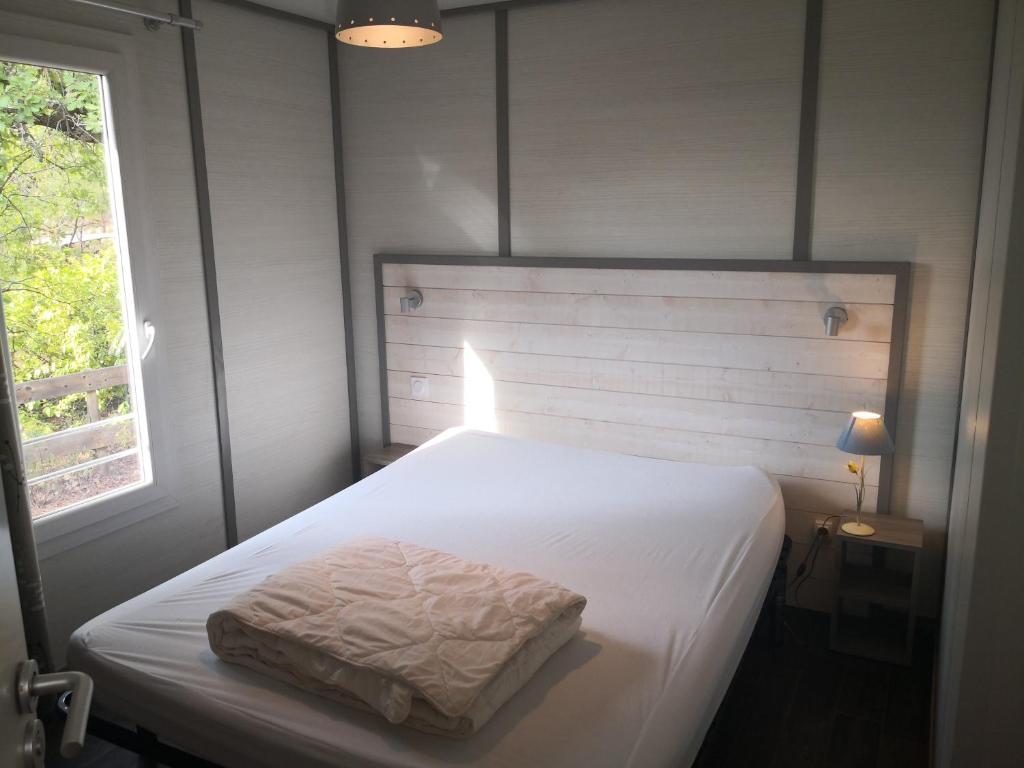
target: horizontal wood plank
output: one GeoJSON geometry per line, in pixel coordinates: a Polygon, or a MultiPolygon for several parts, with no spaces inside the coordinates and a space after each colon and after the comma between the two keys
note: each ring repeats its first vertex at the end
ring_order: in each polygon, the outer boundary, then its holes
{"type": "Polygon", "coordinates": [[[22,382],[15,385],[16,396],[19,404],[46,399],[55,399],[78,393],[88,392],[125,384],[130,380],[127,365],[119,365],[49,378],[22,382]]]}
{"type": "MultiPolygon", "coordinates": [[[[838,514],[853,508],[855,504],[855,495],[854,484],[846,481],[834,481],[811,477],[802,477],[800,484],[784,483],[779,476],[779,481],[784,487],[786,507],[818,514],[838,514]]],[[[878,487],[874,485],[866,485],[863,510],[872,512],[877,509],[878,487]]]]}
{"type": "Polygon", "coordinates": [[[385,317],[386,339],[396,343],[451,347],[461,347],[468,343],[473,349],[521,352],[643,362],[666,363],[880,379],[886,378],[890,345],[877,342],[787,338],[622,329],[428,318],[406,315],[385,317]]]}
{"type": "MultiPolygon", "coordinates": [[[[454,319],[541,323],[545,324],[789,337],[820,338],[824,336],[823,314],[836,302],[827,303],[762,300],[571,294],[556,295],[528,292],[438,289],[425,290],[423,306],[413,312],[415,316],[454,319]]],[[[839,338],[849,340],[890,342],[892,306],[880,304],[844,304],[850,320],[841,327],[839,338]]],[[[384,290],[384,312],[389,315],[401,315],[400,300],[408,292],[405,288],[389,287],[384,290]]]]}
{"type": "Polygon", "coordinates": [[[722,271],[708,270],[656,270],[580,268],[510,267],[449,265],[383,264],[383,280],[385,287],[401,287],[519,291],[546,293],[576,293],[642,296],[667,296],[724,299],[767,299],[793,301],[893,304],[895,295],[895,276],[878,274],[722,271]]]}
{"type": "Polygon", "coordinates": [[[397,424],[391,424],[391,438],[393,442],[418,446],[426,442],[440,434],[444,430],[440,430],[397,424]]]}
{"type": "Polygon", "coordinates": [[[134,443],[135,418],[116,417],[26,441],[23,447],[25,461],[30,477],[43,472],[36,472],[37,466],[44,462],[61,461],[82,452],[111,447],[125,447],[134,443]]]}
{"type": "MultiPolygon", "coordinates": [[[[494,380],[632,393],[842,412],[864,409],[880,411],[884,406],[886,380],[669,364],[583,358],[476,349],[474,353],[494,380]]],[[[389,343],[386,349],[387,368],[415,373],[462,376],[465,370],[465,354],[462,348],[421,346],[389,343]]]]}
{"type": "MultiPolygon", "coordinates": [[[[694,432],[766,439],[832,447],[848,419],[847,413],[839,413],[736,403],[569,388],[527,383],[496,382],[482,377],[451,377],[434,375],[429,378],[430,394],[428,399],[433,402],[462,406],[469,400],[484,398],[500,411],[513,411],[605,421],[627,425],[659,427],[694,432]]],[[[388,391],[393,398],[413,399],[408,372],[388,371],[388,391]]]]}
{"type": "MultiPolygon", "coordinates": [[[[635,455],[703,463],[759,466],[775,474],[831,480],[842,483],[852,476],[845,469],[848,455],[832,447],[714,434],[698,433],[644,425],[626,425],[605,421],[495,409],[491,414],[496,432],[635,455]]],[[[408,400],[391,397],[389,401],[391,423],[440,431],[452,427],[467,424],[467,410],[460,406],[417,400],[408,400]]],[[[877,457],[867,459],[867,478],[870,485],[877,485],[879,464],[877,457]]],[[[478,426],[471,417],[468,426],[478,426]]]]}

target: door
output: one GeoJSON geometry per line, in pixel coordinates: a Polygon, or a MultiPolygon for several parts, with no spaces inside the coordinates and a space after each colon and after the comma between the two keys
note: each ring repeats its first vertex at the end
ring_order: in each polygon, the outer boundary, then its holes
{"type": "Polygon", "coordinates": [[[36,717],[37,697],[59,695],[67,691],[71,692],[70,702],[61,742],[60,754],[69,758],[77,756],[84,743],[92,694],[92,681],[85,673],[70,671],[39,675],[35,662],[27,657],[23,623],[7,514],[0,476],[0,766],[16,768],[42,768],[45,754],[45,738],[42,724],[36,717]]]}
{"type": "MultiPolygon", "coordinates": [[[[26,753],[26,743],[33,744],[37,720],[32,712],[22,713],[19,708],[16,683],[20,666],[28,661],[12,550],[8,527],[6,506],[0,484],[0,766],[11,766],[34,765],[35,756],[31,751],[26,753]]],[[[43,743],[40,735],[38,759],[41,765],[43,743]]]]}

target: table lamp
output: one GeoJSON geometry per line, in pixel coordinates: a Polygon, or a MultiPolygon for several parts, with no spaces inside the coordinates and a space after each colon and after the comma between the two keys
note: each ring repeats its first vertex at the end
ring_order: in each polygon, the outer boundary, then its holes
{"type": "Polygon", "coordinates": [[[857,411],[852,413],[850,421],[841,434],[836,446],[845,452],[861,456],[860,465],[855,461],[850,461],[847,466],[850,472],[858,476],[858,483],[855,487],[857,521],[844,523],[841,529],[846,533],[857,536],[869,536],[875,534],[875,528],[861,521],[861,510],[864,498],[865,478],[865,457],[887,455],[894,452],[894,445],[880,414],[867,411],[857,411]]]}

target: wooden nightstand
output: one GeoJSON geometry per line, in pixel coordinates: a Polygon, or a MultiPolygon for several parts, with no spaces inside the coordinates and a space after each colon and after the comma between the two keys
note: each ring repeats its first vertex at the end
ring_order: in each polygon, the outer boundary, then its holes
{"type": "Polygon", "coordinates": [[[877,530],[873,536],[861,537],[842,532],[841,524],[855,518],[844,516],[837,527],[836,589],[830,625],[830,646],[832,650],[894,663],[909,664],[912,656],[915,617],[924,529],[922,521],[885,515],[863,514],[862,519],[877,530]],[[844,612],[844,607],[861,606],[863,615],[844,612]]]}
{"type": "Polygon", "coordinates": [[[397,443],[393,443],[378,450],[370,451],[364,454],[362,458],[362,475],[365,477],[394,462],[401,458],[413,450],[417,446],[397,443]]]}

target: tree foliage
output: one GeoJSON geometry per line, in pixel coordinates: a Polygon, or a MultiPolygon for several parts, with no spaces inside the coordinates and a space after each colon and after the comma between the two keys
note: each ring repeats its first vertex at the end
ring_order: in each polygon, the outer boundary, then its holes
{"type": "MultiPolygon", "coordinates": [[[[0,282],[16,382],[46,378],[124,363],[123,324],[118,268],[106,173],[100,81],[96,75],[0,61],[0,282]]],[[[39,401],[22,406],[22,425],[27,437],[73,426],[85,421],[84,395],[75,395],[52,401],[39,401]]],[[[101,391],[101,410],[107,413],[130,411],[124,386],[101,391]]]]}

